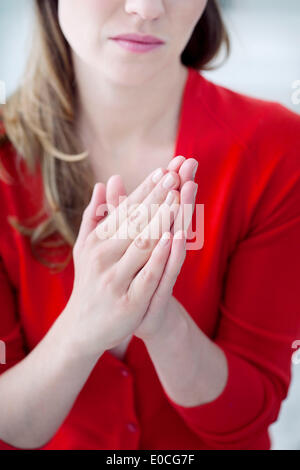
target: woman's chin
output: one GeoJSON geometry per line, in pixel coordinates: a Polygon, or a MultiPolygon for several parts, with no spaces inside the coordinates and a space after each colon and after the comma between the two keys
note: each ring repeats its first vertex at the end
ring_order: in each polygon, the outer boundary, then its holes
{"type": "Polygon", "coordinates": [[[159,73],[157,67],[153,67],[153,64],[149,64],[149,66],[140,64],[137,66],[133,64],[117,64],[119,65],[105,67],[105,74],[107,78],[116,84],[129,87],[135,86],[140,86],[149,82],[149,80],[153,79],[156,74],[159,73]]]}

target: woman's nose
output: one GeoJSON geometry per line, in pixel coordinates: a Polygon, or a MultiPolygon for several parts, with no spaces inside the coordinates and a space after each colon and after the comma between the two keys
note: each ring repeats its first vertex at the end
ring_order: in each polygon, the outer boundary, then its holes
{"type": "Polygon", "coordinates": [[[159,18],[164,12],[163,0],[125,0],[125,11],[130,14],[131,13],[138,15],[145,20],[151,20],[159,18]]]}

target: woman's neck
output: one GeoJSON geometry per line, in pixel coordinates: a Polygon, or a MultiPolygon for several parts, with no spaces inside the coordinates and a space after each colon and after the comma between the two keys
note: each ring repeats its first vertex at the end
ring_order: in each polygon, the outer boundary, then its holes
{"type": "Polygon", "coordinates": [[[131,149],[143,142],[160,142],[162,146],[176,137],[177,124],[184,87],[187,78],[188,70],[181,64],[177,64],[158,74],[140,85],[133,86],[125,85],[113,82],[98,71],[92,70],[75,55],[73,59],[78,90],[78,108],[77,129],[85,145],[96,146],[112,155],[118,156],[118,149],[123,148],[122,155],[124,155],[124,149],[131,149]]]}

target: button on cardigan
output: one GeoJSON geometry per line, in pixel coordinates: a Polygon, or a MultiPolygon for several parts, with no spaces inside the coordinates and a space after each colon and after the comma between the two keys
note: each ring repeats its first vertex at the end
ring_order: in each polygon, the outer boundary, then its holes
{"type": "MultiPolygon", "coordinates": [[[[286,398],[291,378],[292,343],[300,337],[300,117],[278,103],[252,98],[215,84],[193,69],[189,68],[183,96],[174,155],[197,158],[199,165],[196,181],[199,186],[196,203],[204,205],[204,229],[204,244],[199,250],[188,250],[185,262],[174,287],[173,294],[182,304],[203,332],[222,348],[226,356],[229,375],[224,389],[215,400],[198,406],[184,407],[171,400],[162,387],[143,341],[133,335],[123,360],[119,360],[107,350],[99,359],[64,422],[43,449],[270,449],[269,425],[277,419],[282,402],[286,398]]],[[[30,175],[21,157],[8,140],[0,149],[2,173],[13,175],[14,183],[0,182],[0,339],[6,343],[6,364],[0,364],[0,374],[21,361],[41,340],[68,302],[72,289],[74,274],[73,259],[61,273],[54,273],[33,258],[28,240],[9,225],[7,217],[12,214],[21,219],[35,214],[39,206],[41,186],[40,172],[30,175]],[[18,166],[25,178],[19,178],[18,166]]],[[[0,450],[16,448],[0,440],[0,450]]]]}

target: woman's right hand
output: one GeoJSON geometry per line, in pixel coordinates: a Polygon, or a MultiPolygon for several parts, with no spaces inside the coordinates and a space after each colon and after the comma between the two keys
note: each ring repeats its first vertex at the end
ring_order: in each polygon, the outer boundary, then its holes
{"type": "Polygon", "coordinates": [[[97,207],[103,203],[103,187],[101,183],[95,186],[92,199],[84,212],[78,237],[73,249],[74,269],[74,281],[73,290],[66,308],[63,313],[68,319],[68,333],[83,355],[99,356],[106,350],[115,347],[133,332],[141,322],[162,275],[168,258],[171,243],[164,245],[158,243],[163,233],[169,232],[179,207],[179,193],[176,189],[180,184],[180,178],[176,172],[162,169],[157,181],[151,179],[157,171],[149,175],[141,185],[127,197],[99,224],[95,218],[97,207]],[[166,188],[162,185],[168,175],[172,175],[174,182],[171,187],[166,188]],[[166,198],[170,192],[174,199],[167,205],[166,198]]]}

